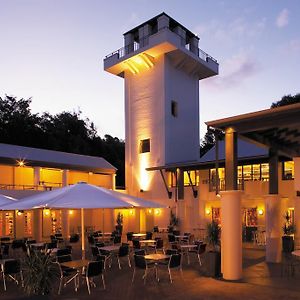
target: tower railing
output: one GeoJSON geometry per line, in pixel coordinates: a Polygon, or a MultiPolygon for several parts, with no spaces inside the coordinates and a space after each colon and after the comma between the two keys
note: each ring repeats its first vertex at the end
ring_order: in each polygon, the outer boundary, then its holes
{"type": "MultiPolygon", "coordinates": [[[[153,35],[155,33],[152,33],[146,36],[145,36],[138,41],[140,42],[134,42],[119,49],[105,56],[105,60],[106,59],[113,56],[117,54],[119,59],[125,56],[126,55],[134,52],[145,46],[147,46],[149,41],[149,37],[153,35]]],[[[164,27],[160,29],[157,32],[167,29],[169,30],[176,35],[181,38],[181,44],[188,50],[196,54],[194,51],[192,51],[190,43],[186,43],[186,38],[181,36],[181,35],[173,31],[171,31],[169,27],[164,27]]],[[[197,47],[196,51],[198,55],[199,58],[207,62],[209,58],[210,59],[216,63],[217,63],[217,60],[211,56],[201,49],[197,47]]]]}

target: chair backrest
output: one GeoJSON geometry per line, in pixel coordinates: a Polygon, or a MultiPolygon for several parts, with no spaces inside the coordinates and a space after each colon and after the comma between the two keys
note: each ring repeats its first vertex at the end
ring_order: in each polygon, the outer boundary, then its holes
{"type": "Polygon", "coordinates": [[[171,242],[175,242],[175,238],[174,234],[168,234],[168,241],[171,242]]]}
{"type": "Polygon", "coordinates": [[[36,242],[36,240],[27,240],[26,243],[28,245],[35,244],[36,242]]]}
{"type": "Polygon", "coordinates": [[[162,249],[164,245],[164,243],[162,239],[157,239],[156,242],[156,249],[162,249]]]}
{"type": "Polygon", "coordinates": [[[134,257],[135,267],[138,268],[142,269],[146,269],[147,266],[145,258],[143,255],[136,255],[135,253],[134,257]]]}
{"type": "Polygon", "coordinates": [[[87,277],[94,277],[99,275],[102,274],[103,268],[104,270],[103,262],[101,261],[92,261],[88,263],[86,274],[87,277]]]}
{"type": "Polygon", "coordinates": [[[107,250],[103,249],[99,249],[101,255],[108,256],[110,255],[110,252],[107,250]]]}
{"type": "Polygon", "coordinates": [[[63,273],[62,268],[59,262],[54,262],[56,261],[52,262],[57,268],[59,272],[61,278],[62,276],[63,278],[63,273]]]}
{"type": "Polygon", "coordinates": [[[178,254],[178,250],[176,249],[167,249],[165,252],[166,255],[169,255],[178,254]]]}
{"type": "Polygon", "coordinates": [[[159,230],[158,226],[154,226],[153,228],[153,232],[154,232],[158,233],[159,231],[159,230]]]}
{"type": "Polygon", "coordinates": [[[121,257],[129,255],[129,246],[120,246],[118,256],[121,257]]]}
{"type": "Polygon", "coordinates": [[[93,236],[88,236],[88,240],[89,244],[94,244],[95,242],[95,240],[93,236]]]}
{"type": "Polygon", "coordinates": [[[105,243],[103,242],[99,242],[95,243],[95,246],[98,247],[104,247],[105,245],[105,243]]]}
{"type": "Polygon", "coordinates": [[[135,239],[132,240],[133,246],[133,248],[136,249],[140,249],[141,248],[139,240],[135,239]]]}
{"type": "Polygon", "coordinates": [[[23,243],[24,245],[24,240],[23,240],[17,239],[19,240],[13,240],[12,242],[12,246],[11,244],[12,249],[15,249],[22,248],[23,243]]]}
{"type": "Polygon", "coordinates": [[[72,261],[72,257],[69,253],[68,255],[57,256],[57,258],[56,256],[57,262],[62,263],[70,261],[72,261]]]}
{"type": "Polygon", "coordinates": [[[10,255],[9,254],[9,245],[7,244],[5,244],[1,246],[2,248],[2,254],[6,256],[10,255]]]}
{"type": "Polygon", "coordinates": [[[202,254],[205,253],[206,248],[206,244],[199,244],[198,249],[198,254],[202,254]]]}
{"type": "Polygon", "coordinates": [[[92,246],[91,245],[91,249],[93,257],[98,257],[96,256],[100,254],[98,247],[92,246]]]}
{"type": "Polygon", "coordinates": [[[174,230],[173,233],[175,236],[179,236],[180,235],[180,231],[178,230],[174,230]]]}
{"type": "Polygon", "coordinates": [[[147,240],[151,240],[152,238],[152,232],[146,232],[146,238],[147,240]]]}
{"type": "Polygon", "coordinates": [[[79,241],[79,235],[77,234],[72,234],[70,237],[69,242],[71,243],[75,243],[79,241]]]}
{"type": "Polygon", "coordinates": [[[46,244],[46,249],[52,249],[57,248],[57,241],[55,240],[56,241],[51,241],[51,242],[46,244]]]}
{"type": "Polygon", "coordinates": [[[134,251],[135,255],[145,256],[146,254],[144,249],[138,249],[134,251]]]}
{"type": "Polygon", "coordinates": [[[5,261],[4,265],[3,270],[4,275],[13,274],[15,274],[20,273],[21,267],[21,265],[20,260],[16,259],[12,259],[14,260],[9,260],[5,261]]]}
{"type": "Polygon", "coordinates": [[[98,254],[96,258],[96,261],[100,261],[105,262],[106,258],[106,256],[104,255],[98,254]]]}
{"type": "Polygon", "coordinates": [[[56,253],[56,256],[62,256],[71,254],[71,249],[67,248],[63,248],[65,249],[58,249],[56,253]]]}
{"type": "Polygon", "coordinates": [[[181,254],[172,254],[170,259],[169,262],[169,268],[173,268],[181,266],[181,254]]]}
{"type": "Polygon", "coordinates": [[[55,237],[62,237],[62,234],[61,233],[57,233],[56,232],[55,237]]]}
{"type": "Polygon", "coordinates": [[[127,241],[132,241],[133,236],[133,232],[127,232],[126,236],[127,234],[127,241]]]}
{"type": "Polygon", "coordinates": [[[6,242],[10,241],[10,237],[1,237],[0,240],[2,242],[6,242]]]}
{"type": "Polygon", "coordinates": [[[121,242],[121,235],[115,235],[114,238],[113,242],[115,243],[113,244],[120,244],[121,242]]]}

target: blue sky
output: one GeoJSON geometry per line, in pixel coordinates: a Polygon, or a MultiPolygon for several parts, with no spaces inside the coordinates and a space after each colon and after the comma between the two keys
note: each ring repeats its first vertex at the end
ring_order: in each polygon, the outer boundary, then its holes
{"type": "Polygon", "coordinates": [[[14,95],[18,97],[33,97],[32,108],[34,112],[44,112],[57,113],[64,110],[71,111],[81,109],[83,117],[88,117],[95,122],[100,136],[107,133],[124,139],[124,116],[123,79],[103,72],[103,57],[123,46],[123,33],[139,24],[164,11],[200,37],[200,48],[216,58],[220,64],[220,75],[200,82],[200,104],[201,138],[206,130],[205,121],[267,108],[282,95],[300,93],[300,1],[296,0],[249,1],[243,0],[220,1],[144,0],[119,1],[65,0],[0,0],[0,95],[14,95]]]}

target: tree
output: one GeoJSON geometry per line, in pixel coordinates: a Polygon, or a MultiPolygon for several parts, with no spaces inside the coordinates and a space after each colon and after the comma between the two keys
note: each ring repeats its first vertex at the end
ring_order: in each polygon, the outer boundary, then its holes
{"type": "Polygon", "coordinates": [[[104,158],[118,169],[117,173],[116,182],[117,186],[125,186],[125,142],[109,135],[105,135],[104,140],[99,136],[93,122],[86,118],[82,120],[80,111],[76,112],[64,112],[54,115],[46,112],[41,115],[32,113],[30,108],[31,98],[27,99],[17,99],[15,96],[6,96],[0,99],[0,142],[24,146],[41,148],[93,156],[100,156],[104,158]]]}
{"type": "Polygon", "coordinates": [[[213,128],[208,128],[207,132],[206,132],[204,137],[200,145],[200,157],[201,157],[211,149],[215,144],[216,139],[215,138],[216,134],[218,134],[219,140],[222,140],[224,137],[224,133],[220,132],[221,131],[215,132],[217,131],[213,128]]]}
{"type": "Polygon", "coordinates": [[[293,95],[292,97],[291,94],[283,96],[280,101],[274,102],[272,103],[271,108],[275,108],[277,107],[289,105],[297,103],[300,103],[300,93],[293,95]]]}

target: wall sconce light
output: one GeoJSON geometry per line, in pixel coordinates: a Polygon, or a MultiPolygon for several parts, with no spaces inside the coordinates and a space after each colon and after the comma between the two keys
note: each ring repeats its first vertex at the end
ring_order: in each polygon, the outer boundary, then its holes
{"type": "Polygon", "coordinates": [[[25,164],[24,160],[17,160],[17,165],[20,167],[24,167],[25,165],[25,164]]]}
{"type": "Polygon", "coordinates": [[[258,213],[261,217],[264,213],[264,210],[262,209],[258,209],[258,213]]]}
{"type": "Polygon", "coordinates": [[[135,214],[134,213],[134,212],[131,208],[129,211],[130,216],[131,215],[135,214]]]}
{"type": "Polygon", "coordinates": [[[210,208],[206,208],[205,210],[205,214],[208,215],[210,215],[211,211],[210,208]]]}
{"type": "Polygon", "coordinates": [[[49,216],[50,214],[50,209],[44,209],[44,214],[45,216],[49,216]]]}
{"type": "Polygon", "coordinates": [[[152,209],[148,209],[148,213],[151,214],[152,214],[152,209]]]}
{"type": "Polygon", "coordinates": [[[73,213],[73,210],[69,210],[69,215],[73,215],[74,211],[73,213]]]}
{"type": "Polygon", "coordinates": [[[159,215],[161,213],[160,209],[155,209],[154,211],[155,215],[159,215]]]}
{"type": "Polygon", "coordinates": [[[17,213],[18,216],[20,216],[25,212],[22,210],[18,210],[17,213]]]}

